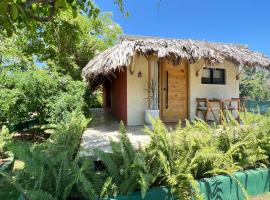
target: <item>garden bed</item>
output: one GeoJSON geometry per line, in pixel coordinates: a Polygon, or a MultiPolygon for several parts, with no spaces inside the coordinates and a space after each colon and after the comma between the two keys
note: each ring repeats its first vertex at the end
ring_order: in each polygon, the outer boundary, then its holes
{"type": "MultiPolygon", "coordinates": [[[[201,192],[205,200],[217,200],[215,199],[223,200],[227,200],[231,199],[236,200],[245,200],[245,191],[248,195],[253,196],[259,195],[270,191],[270,169],[257,169],[255,170],[247,170],[242,172],[238,172],[234,173],[234,178],[225,175],[221,175],[210,178],[200,179],[202,180],[197,181],[201,192]]],[[[170,193],[169,189],[165,187],[156,187],[150,189],[145,196],[144,200],[177,200],[170,193]]],[[[119,196],[115,198],[108,198],[105,200],[143,200],[140,192],[136,192],[128,196],[119,196]]]]}

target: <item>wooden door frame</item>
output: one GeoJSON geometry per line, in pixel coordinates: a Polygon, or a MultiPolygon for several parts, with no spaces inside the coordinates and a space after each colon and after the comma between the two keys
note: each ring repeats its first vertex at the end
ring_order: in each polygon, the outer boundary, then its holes
{"type": "MultiPolygon", "coordinates": [[[[163,99],[164,92],[163,87],[163,78],[164,80],[163,72],[162,70],[164,65],[164,61],[166,61],[166,58],[162,58],[160,59],[159,60],[159,100],[160,106],[159,104],[160,114],[160,118],[163,122],[163,108],[164,110],[163,102],[164,104],[163,99]]],[[[186,100],[187,112],[185,118],[188,119],[189,117],[189,113],[190,111],[189,106],[190,98],[189,93],[190,95],[189,82],[189,62],[186,60],[181,61],[184,62],[185,62],[186,72],[186,93],[187,97],[186,100]]]]}

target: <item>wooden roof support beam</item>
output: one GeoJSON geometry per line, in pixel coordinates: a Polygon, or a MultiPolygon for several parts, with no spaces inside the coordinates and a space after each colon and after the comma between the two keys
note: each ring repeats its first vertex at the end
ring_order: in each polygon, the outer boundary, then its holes
{"type": "Polygon", "coordinates": [[[240,78],[241,73],[243,72],[244,68],[245,67],[241,66],[239,66],[239,69],[241,67],[241,69],[239,72],[238,67],[236,67],[235,65],[236,73],[237,73],[236,76],[236,80],[239,80],[240,78]]]}
{"type": "Polygon", "coordinates": [[[206,63],[204,61],[203,63],[197,71],[196,69],[196,76],[200,76],[199,75],[201,71],[206,65],[206,63]]]}

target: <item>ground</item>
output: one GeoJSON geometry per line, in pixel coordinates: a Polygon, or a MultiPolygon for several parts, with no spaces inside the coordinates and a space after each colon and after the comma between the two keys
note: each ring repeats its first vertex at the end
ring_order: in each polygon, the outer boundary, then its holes
{"type": "MultiPolygon", "coordinates": [[[[81,155],[86,156],[92,156],[93,149],[98,149],[107,152],[111,152],[110,142],[111,140],[115,141],[119,141],[119,134],[118,130],[119,126],[119,121],[114,118],[110,115],[104,112],[103,109],[92,109],[93,116],[93,120],[90,125],[85,131],[82,137],[81,148],[81,155]]],[[[126,127],[129,138],[131,142],[135,148],[145,147],[146,145],[150,143],[150,137],[143,132],[144,126],[130,126],[126,127]]]]}

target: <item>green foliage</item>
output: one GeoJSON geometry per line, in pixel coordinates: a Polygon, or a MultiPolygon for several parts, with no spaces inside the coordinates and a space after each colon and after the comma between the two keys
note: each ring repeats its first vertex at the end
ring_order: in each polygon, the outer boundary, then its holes
{"type": "MultiPolygon", "coordinates": [[[[8,36],[11,36],[14,31],[18,28],[23,28],[25,27],[31,30],[31,25],[34,23],[41,23],[53,21],[56,17],[65,11],[72,12],[73,17],[75,18],[81,13],[82,13],[90,18],[92,17],[95,18],[99,15],[100,9],[96,6],[92,0],[74,0],[70,1],[66,0],[33,0],[29,1],[19,0],[2,0],[0,3],[0,28],[5,29],[8,36]]],[[[114,0],[114,2],[119,8],[121,12],[124,12],[123,4],[122,0],[114,0]]]]}
{"type": "Polygon", "coordinates": [[[52,22],[35,27],[36,32],[27,35],[28,39],[31,43],[27,43],[27,47],[25,49],[25,53],[32,55],[36,55],[39,61],[46,64],[46,67],[62,74],[71,76],[74,80],[81,80],[81,70],[89,61],[97,53],[104,50],[115,43],[118,39],[118,35],[122,33],[121,28],[117,24],[113,22],[109,13],[101,14],[96,19],[90,19],[83,15],[79,15],[74,19],[71,12],[64,12],[52,22]]]}
{"type": "Polygon", "coordinates": [[[20,146],[19,153],[16,153],[19,159],[25,161],[25,166],[23,170],[16,173],[16,181],[14,185],[21,190],[26,199],[65,199],[73,195],[74,192],[79,190],[88,197],[87,195],[90,195],[91,184],[90,179],[86,179],[84,174],[86,170],[91,170],[91,164],[89,161],[85,162],[81,165],[77,153],[80,143],[80,139],[84,129],[88,122],[83,115],[76,113],[72,113],[69,119],[69,123],[61,123],[58,125],[50,139],[43,143],[34,145],[32,147],[26,146],[20,146]]]}
{"type": "Polygon", "coordinates": [[[36,64],[40,67],[55,71],[61,74],[70,76],[76,80],[81,80],[81,70],[95,54],[113,45],[117,40],[122,31],[119,25],[112,21],[110,13],[101,13],[95,18],[88,18],[87,16],[80,14],[74,19],[71,11],[65,11],[58,15],[53,21],[43,24],[37,24],[31,25],[33,31],[30,32],[25,29],[20,30],[10,38],[6,38],[0,35],[0,51],[1,55],[0,60],[0,71],[4,69],[12,70],[16,69],[23,70],[32,69],[36,64]]]}
{"type": "Polygon", "coordinates": [[[112,142],[111,146],[114,153],[110,154],[100,151],[96,151],[96,154],[101,161],[105,164],[106,168],[107,175],[109,179],[106,183],[112,187],[111,190],[108,186],[102,190],[101,197],[112,196],[119,194],[129,194],[137,189],[141,189],[143,199],[147,190],[150,186],[154,182],[156,178],[147,166],[147,156],[143,150],[135,150],[130,142],[124,126],[123,122],[121,121],[119,126],[120,140],[119,142],[112,142]],[[104,192],[106,188],[107,192],[104,192]]]}
{"type": "Polygon", "coordinates": [[[88,88],[85,94],[86,105],[87,104],[88,106],[86,107],[93,108],[101,108],[103,103],[102,89],[100,88],[99,88],[94,91],[91,90],[91,88],[88,88]]]}
{"type": "Polygon", "coordinates": [[[46,70],[34,69],[36,70],[24,71],[4,71],[0,72],[0,122],[4,123],[15,124],[23,122],[32,118],[38,118],[41,123],[57,123],[66,118],[71,111],[83,112],[85,104],[83,97],[87,86],[81,81],[74,81],[67,77],[61,77],[56,73],[52,73],[46,70]]]}
{"type": "Polygon", "coordinates": [[[67,122],[59,124],[49,140],[44,143],[30,146],[24,144],[18,149],[18,143],[12,147],[17,157],[25,162],[25,168],[15,173],[15,182],[11,183],[29,199],[68,199],[72,198],[85,199],[93,199],[111,197],[118,195],[126,195],[140,189],[143,198],[149,188],[155,186],[168,186],[175,197],[182,200],[202,199],[195,180],[219,174],[225,174],[231,176],[234,180],[233,172],[253,168],[269,166],[270,144],[270,121],[268,116],[264,116],[247,114],[242,117],[245,123],[241,125],[234,123],[225,123],[217,127],[210,127],[202,121],[196,121],[192,124],[187,122],[185,128],[180,127],[170,132],[160,120],[154,121],[153,129],[144,128],[151,138],[151,144],[145,149],[134,149],[126,132],[123,122],[119,125],[120,141],[111,143],[112,153],[107,153],[96,150],[97,157],[103,162],[106,169],[96,168],[90,160],[80,160],[77,154],[78,147],[83,129],[87,123],[81,114],[73,113],[67,122]]]}
{"type": "MultiPolygon", "coordinates": [[[[199,191],[196,180],[207,177],[220,174],[225,174],[230,176],[234,179],[233,172],[252,168],[265,167],[269,165],[270,148],[269,144],[270,134],[270,118],[263,116],[256,116],[249,114],[242,116],[246,124],[241,126],[233,122],[229,122],[217,127],[209,127],[204,121],[195,121],[191,125],[188,121],[185,128],[178,127],[175,131],[168,131],[164,124],[159,120],[153,122],[153,129],[145,128],[146,133],[150,134],[151,140],[150,145],[144,150],[135,150],[132,146],[128,138],[122,122],[119,129],[121,134],[120,143],[112,142],[112,154],[97,151],[98,156],[105,165],[107,176],[110,177],[110,185],[114,186],[114,190],[106,193],[107,195],[126,194],[136,190],[141,190],[143,198],[149,188],[156,185],[169,187],[176,198],[185,200],[198,199],[203,199],[199,191]],[[122,186],[128,185],[128,188],[122,186]]],[[[244,194],[248,197],[244,190],[244,194]]]]}
{"type": "Polygon", "coordinates": [[[5,126],[3,126],[1,131],[0,134],[0,157],[1,159],[1,155],[5,152],[7,144],[8,143],[9,143],[11,138],[11,134],[9,132],[8,128],[5,126]]]}
{"type": "Polygon", "coordinates": [[[270,75],[269,71],[260,69],[250,68],[245,68],[245,69],[242,76],[241,75],[240,88],[240,96],[248,97],[255,100],[269,100],[270,98],[270,75]]]}
{"type": "Polygon", "coordinates": [[[86,90],[86,85],[84,82],[78,81],[72,81],[71,79],[67,80],[61,79],[62,83],[65,82],[62,86],[62,90],[50,98],[50,100],[47,105],[47,113],[49,117],[49,122],[54,124],[59,123],[65,121],[69,118],[69,114],[73,112],[75,112],[82,113],[84,110],[86,105],[85,102],[84,97],[86,90]]]}
{"type": "Polygon", "coordinates": [[[56,75],[43,70],[36,70],[32,71],[25,72],[15,71],[3,71],[0,75],[1,76],[0,81],[0,119],[2,122],[17,123],[29,119],[35,112],[39,112],[38,115],[42,118],[44,118],[44,109],[47,103],[46,98],[51,96],[58,92],[57,90],[59,84],[57,81],[56,75]]]}
{"type": "Polygon", "coordinates": [[[154,166],[160,170],[158,179],[162,180],[161,185],[168,185],[172,188],[172,192],[180,199],[192,199],[192,195],[196,199],[202,199],[197,189],[195,180],[218,174],[226,174],[231,175],[234,171],[266,166],[269,164],[269,145],[270,127],[269,118],[265,117],[260,117],[260,124],[255,125],[250,115],[245,118],[248,122],[243,127],[234,123],[225,124],[219,127],[212,128],[202,121],[195,121],[193,125],[187,122],[186,128],[179,128],[174,131],[169,133],[161,121],[156,121],[153,130],[147,128],[146,131],[150,134],[152,141],[146,152],[150,157],[150,165],[154,166]]]}
{"type": "MultiPolygon", "coordinates": [[[[67,10],[57,14],[55,19],[47,23],[34,23],[28,24],[32,31],[21,29],[9,39],[0,34],[0,124],[5,123],[10,124],[19,124],[30,119],[37,118],[40,123],[57,123],[68,118],[70,111],[85,112],[89,112],[89,106],[100,107],[101,96],[100,92],[92,93],[81,80],[81,70],[92,57],[97,53],[104,50],[115,43],[118,37],[122,32],[120,27],[112,21],[110,13],[100,13],[94,18],[89,18],[85,15],[79,13],[75,19],[71,10],[67,10]]],[[[7,0],[7,4],[14,4],[11,1],[7,0]]]]}

